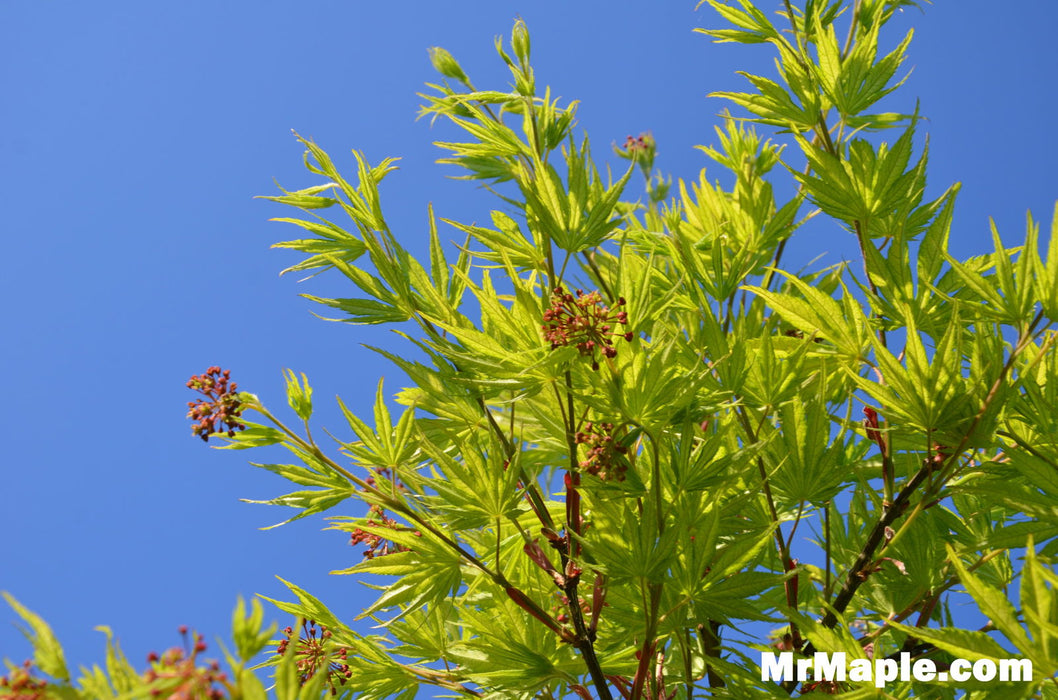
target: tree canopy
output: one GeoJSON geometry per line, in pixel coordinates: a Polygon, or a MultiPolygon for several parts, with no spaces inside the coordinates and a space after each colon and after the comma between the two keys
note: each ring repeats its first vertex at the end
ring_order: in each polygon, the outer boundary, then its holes
{"type": "MultiPolygon", "coordinates": [[[[353,500],[367,509],[361,516],[330,515],[329,524],[363,549],[363,562],[338,572],[377,584],[378,598],[356,621],[341,619],[295,582],[277,608],[296,617],[269,655],[277,697],[411,698],[428,685],[456,698],[778,698],[815,692],[863,697],[1058,698],[1058,600],[1054,562],[1058,547],[1058,236],[1043,240],[1033,219],[1014,248],[994,233],[994,252],[965,260],[949,249],[958,184],[930,193],[921,114],[880,111],[882,99],[902,86],[911,36],[888,38],[888,22],[909,0],[774,2],[704,0],[716,12],[705,36],[775,52],[775,76],[746,75],[746,92],[717,92],[734,110],[705,151],[721,174],[674,180],[655,168],[656,143],[648,132],[615,145],[623,170],[601,169],[576,121],[577,102],[557,100],[533,73],[529,30],[520,20],[495,49],[512,76],[510,85],[479,88],[449,51],[430,50],[439,79],[423,96],[422,115],[457,126],[463,139],[440,142],[445,167],[497,196],[490,223],[429,218],[429,253],[420,259],[387,224],[380,184],[395,166],[354,152],[355,172],[345,175],[320,146],[304,137],[305,164],[321,183],[265,198],[294,208],[300,238],[276,244],[304,256],[288,270],[342,275],[351,295],[313,299],[346,323],[391,325],[406,349],[378,348],[408,379],[395,394],[379,381],[373,416],[359,416],[341,405],[348,427],[313,431],[313,390],[306,376],[287,372],[288,419],[213,366],[187,384],[202,396],[189,406],[195,434],[237,450],[282,445],[292,463],[259,465],[298,487],[266,502],[311,518],[353,500]],[[939,680],[764,680],[761,654],[782,651],[813,661],[815,651],[868,660],[929,659],[942,671],[956,660],[1030,660],[1033,677],[1019,682],[939,680]],[[820,269],[792,270],[784,265],[785,244],[814,216],[856,240],[861,260],[820,269]],[[972,602],[989,623],[969,629],[953,606],[956,595],[972,602]]],[[[249,665],[272,639],[259,606],[236,609],[230,676],[195,662],[199,643],[139,674],[112,645],[107,670],[86,671],[76,688],[47,625],[10,599],[34,631],[36,664],[53,682],[14,669],[6,687],[73,697],[137,697],[166,692],[175,697],[266,697],[249,665]]]]}

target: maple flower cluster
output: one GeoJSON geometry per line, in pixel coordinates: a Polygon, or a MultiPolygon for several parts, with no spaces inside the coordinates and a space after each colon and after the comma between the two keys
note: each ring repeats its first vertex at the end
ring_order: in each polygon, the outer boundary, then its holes
{"type": "Polygon", "coordinates": [[[624,481],[628,466],[623,456],[629,452],[627,448],[613,438],[614,425],[610,423],[597,423],[587,422],[582,430],[577,432],[575,437],[576,443],[587,446],[587,459],[580,462],[580,467],[587,472],[604,480],[624,481]]]}
{"type": "Polygon", "coordinates": [[[187,387],[197,391],[207,398],[188,402],[189,409],[187,417],[197,422],[193,425],[193,432],[207,442],[211,434],[226,430],[229,437],[234,437],[236,430],[244,430],[246,426],[240,420],[243,407],[237,395],[237,384],[230,381],[230,370],[222,370],[217,366],[211,366],[204,374],[192,376],[187,383],[187,387]]]}
{"type": "Polygon", "coordinates": [[[621,148],[614,145],[615,152],[622,157],[638,162],[644,173],[649,177],[656,154],[657,146],[655,140],[650,132],[645,132],[636,137],[628,134],[621,148]]]}
{"type": "Polygon", "coordinates": [[[43,700],[48,695],[48,682],[32,675],[32,664],[31,660],[26,660],[21,667],[11,667],[8,675],[0,677],[0,698],[11,698],[17,700],[43,700]]]}
{"type": "Polygon", "coordinates": [[[226,697],[219,685],[227,685],[227,675],[220,671],[219,663],[212,661],[206,666],[198,666],[198,656],[208,648],[202,635],[196,632],[189,641],[187,626],[180,626],[179,631],[184,640],[184,647],[172,647],[161,655],[151,651],[147,658],[151,666],[144,674],[144,680],[151,682],[159,682],[161,686],[151,690],[152,697],[159,697],[163,695],[170,700],[220,700],[226,697]]]}
{"type": "MultiPolygon", "coordinates": [[[[552,294],[550,307],[544,312],[542,330],[552,349],[573,344],[582,356],[592,357],[592,370],[598,370],[599,366],[596,353],[600,352],[605,358],[614,358],[617,352],[613,341],[615,337],[621,337],[630,342],[635,335],[630,331],[622,333],[614,329],[615,324],[628,325],[627,313],[623,310],[615,311],[604,305],[597,290],[586,293],[578,289],[574,295],[567,292],[561,287],[556,287],[552,294]]],[[[627,303],[623,297],[617,300],[616,307],[622,307],[627,303]]]]}
{"type": "Polygon", "coordinates": [[[296,645],[295,656],[295,663],[298,670],[300,684],[304,685],[319,672],[325,669],[328,675],[328,685],[331,695],[337,695],[339,686],[343,686],[352,677],[352,670],[346,662],[348,649],[342,646],[332,653],[326,648],[332,634],[325,625],[319,625],[313,620],[302,621],[301,630],[295,640],[294,628],[287,626],[283,631],[286,637],[280,641],[276,650],[277,655],[283,656],[292,642],[296,645]]]}
{"type": "MultiPolygon", "coordinates": [[[[377,534],[357,528],[351,534],[350,543],[353,547],[362,544],[367,545],[362,555],[367,559],[371,559],[396,552],[412,551],[407,546],[392,542],[377,534]]],[[[388,516],[382,506],[373,503],[368,510],[366,525],[373,527],[380,527],[396,530],[405,528],[396,520],[388,516]]],[[[389,479],[390,469],[377,469],[379,475],[389,479]]],[[[366,479],[367,483],[374,488],[377,479],[373,476],[366,479]]],[[[406,491],[404,484],[397,480],[396,484],[397,490],[406,491]]],[[[415,531],[414,535],[421,538],[421,532],[415,531]]]]}
{"type": "MultiPolygon", "coordinates": [[[[364,559],[372,559],[378,556],[383,556],[396,552],[411,551],[408,547],[391,541],[384,538],[380,535],[357,528],[351,533],[350,543],[353,547],[363,543],[367,546],[363,553],[364,559]]],[[[402,527],[394,518],[389,517],[381,506],[374,504],[369,507],[367,525],[374,527],[382,527],[396,530],[402,527]]]]}

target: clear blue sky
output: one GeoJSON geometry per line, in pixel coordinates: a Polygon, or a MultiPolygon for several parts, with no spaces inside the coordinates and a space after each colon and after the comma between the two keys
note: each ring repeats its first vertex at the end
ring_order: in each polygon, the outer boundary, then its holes
{"type": "MultiPolygon", "coordinates": [[[[0,11],[0,186],[3,244],[0,428],[4,450],[0,488],[0,586],[47,619],[65,644],[71,666],[103,662],[103,638],[92,626],[111,624],[133,663],[177,643],[181,623],[226,639],[236,594],[287,597],[277,574],[316,593],[339,614],[352,618],[367,600],[359,583],[326,572],[358,562],[361,554],[316,518],[266,532],[256,529],[285,519],[282,510],[238,502],[284,494],[284,483],[245,464],[263,454],[211,451],[192,436],[185,415],[188,376],[214,364],[229,367],[240,386],[284,411],[281,368],[306,372],[316,388],[323,424],[346,435],[331,398],[339,393],[356,412],[368,412],[379,375],[396,392],[400,375],[359,344],[401,345],[387,332],[316,320],[299,292],[343,292],[336,277],[302,283],[276,274],[298,258],[268,246],[297,232],[266,220],[289,212],[251,196],[311,185],[291,129],[315,140],[347,168],[349,148],[363,149],[372,161],[400,155],[402,169],[384,184],[383,200],[393,231],[420,250],[428,201],[445,217],[485,221],[492,199],[474,186],[449,180],[430,142],[446,133],[415,118],[422,84],[434,79],[426,47],[450,48],[479,86],[504,89],[508,80],[491,44],[520,14],[532,32],[538,84],[581,102],[580,121],[605,159],[609,143],[651,129],[659,145],[659,168],[692,180],[708,162],[692,145],[711,142],[721,103],[704,95],[744,85],[733,71],[772,72],[769,50],[714,44],[691,29],[717,22],[711,10],[693,11],[693,2],[526,2],[494,1],[411,3],[233,1],[150,3],[122,2],[4,2],[0,11]]],[[[988,249],[987,216],[994,216],[1008,241],[1020,242],[1028,208],[1049,223],[1058,183],[1054,175],[1058,5],[1035,1],[948,0],[925,10],[906,10],[895,24],[916,27],[910,63],[915,67],[897,108],[910,109],[918,96],[931,133],[931,185],[934,195],[956,179],[964,182],[953,239],[957,254],[970,255],[988,249]]],[[[793,244],[790,260],[837,262],[856,253],[838,231],[823,228],[793,244]]],[[[19,662],[30,653],[6,607],[0,614],[0,656],[19,662]]]]}

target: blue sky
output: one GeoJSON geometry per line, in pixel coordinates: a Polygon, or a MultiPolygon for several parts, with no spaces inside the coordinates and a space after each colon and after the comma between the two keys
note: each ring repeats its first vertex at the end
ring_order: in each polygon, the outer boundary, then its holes
{"type": "MultiPolygon", "coordinates": [[[[423,82],[434,80],[426,48],[438,44],[452,51],[479,87],[504,89],[508,78],[491,45],[521,15],[530,27],[538,85],[581,104],[579,119],[605,160],[609,143],[651,129],[659,145],[658,168],[691,180],[708,161],[692,146],[711,143],[722,102],[705,94],[744,86],[735,69],[771,74],[768,49],[714,44],[691,29],[716,23],[715,14],[690,2],[583,2],[293,3],[233,1],[222,3],[4,3],[0,11],[0,182],[6,264],[0,278],[4,315],[0,360],[6,380],[0,422],[5,451],[0,492],[0,586],[46,618],[64,643],[71,666],[103,662],[103,638],[93,626],[112,625],[133,663],[177,643],[181,623],[225,639],[237,594],[287,597],[275,574],[299,584],[351,619],[367,600],[359,583],[326,573],[360,561],[346,537],[313,518],[267,532],[257,529],[288,517],[278,509],[238,502],[285,494],[283,482],[245,464],[263,455],[209,450],[189,432],[184,381],[214,363],[229,368],[240,386],[283,411],[282,368],[308,373],[325,424],[343,433],[332,398],[337,393],[358,413],[368,412],[380,375],[395,393],[401,376],[360,344],[402,347],[387,331],[318,321],[299,292],[327,295],[345,291],[338,278],[277,277],[297,257],[268,247],[297,231],[266,220],[289,212],[253,197],[314,184],[290,129],[312,138],[348,169],[350,147],[364,150],[371,161],[399,155],[401,168],[383,186],[383,204],[394,232],[421,251],[429,201],[444,217],[485,221],[493,200],[475,186],[450,180],[431,142],[448,133],[416,117],[423,82]]],[[[931,188],[935,195],[956,179],[963,182],[953,238],[956,253],[965,257],[990,248],[986,217],[993,216],[1011,246],[1020,241],[1028,208],[1048,224],[1058,189],[1053,173],[1058,137],[1053,129],[1056,4],[962,0],[904,12],[895,25],[917,28],[908,63],[915,68],[894,108],[909,110],[918,96],[931,136],[931,188]]],[[[855,248],[837,229],[817,228],[791,245],[790,261],[855,259],[855,248]]],[[[30,653],[7,610],[0,614],[0,655],[19,662],[30,653]]]]}

